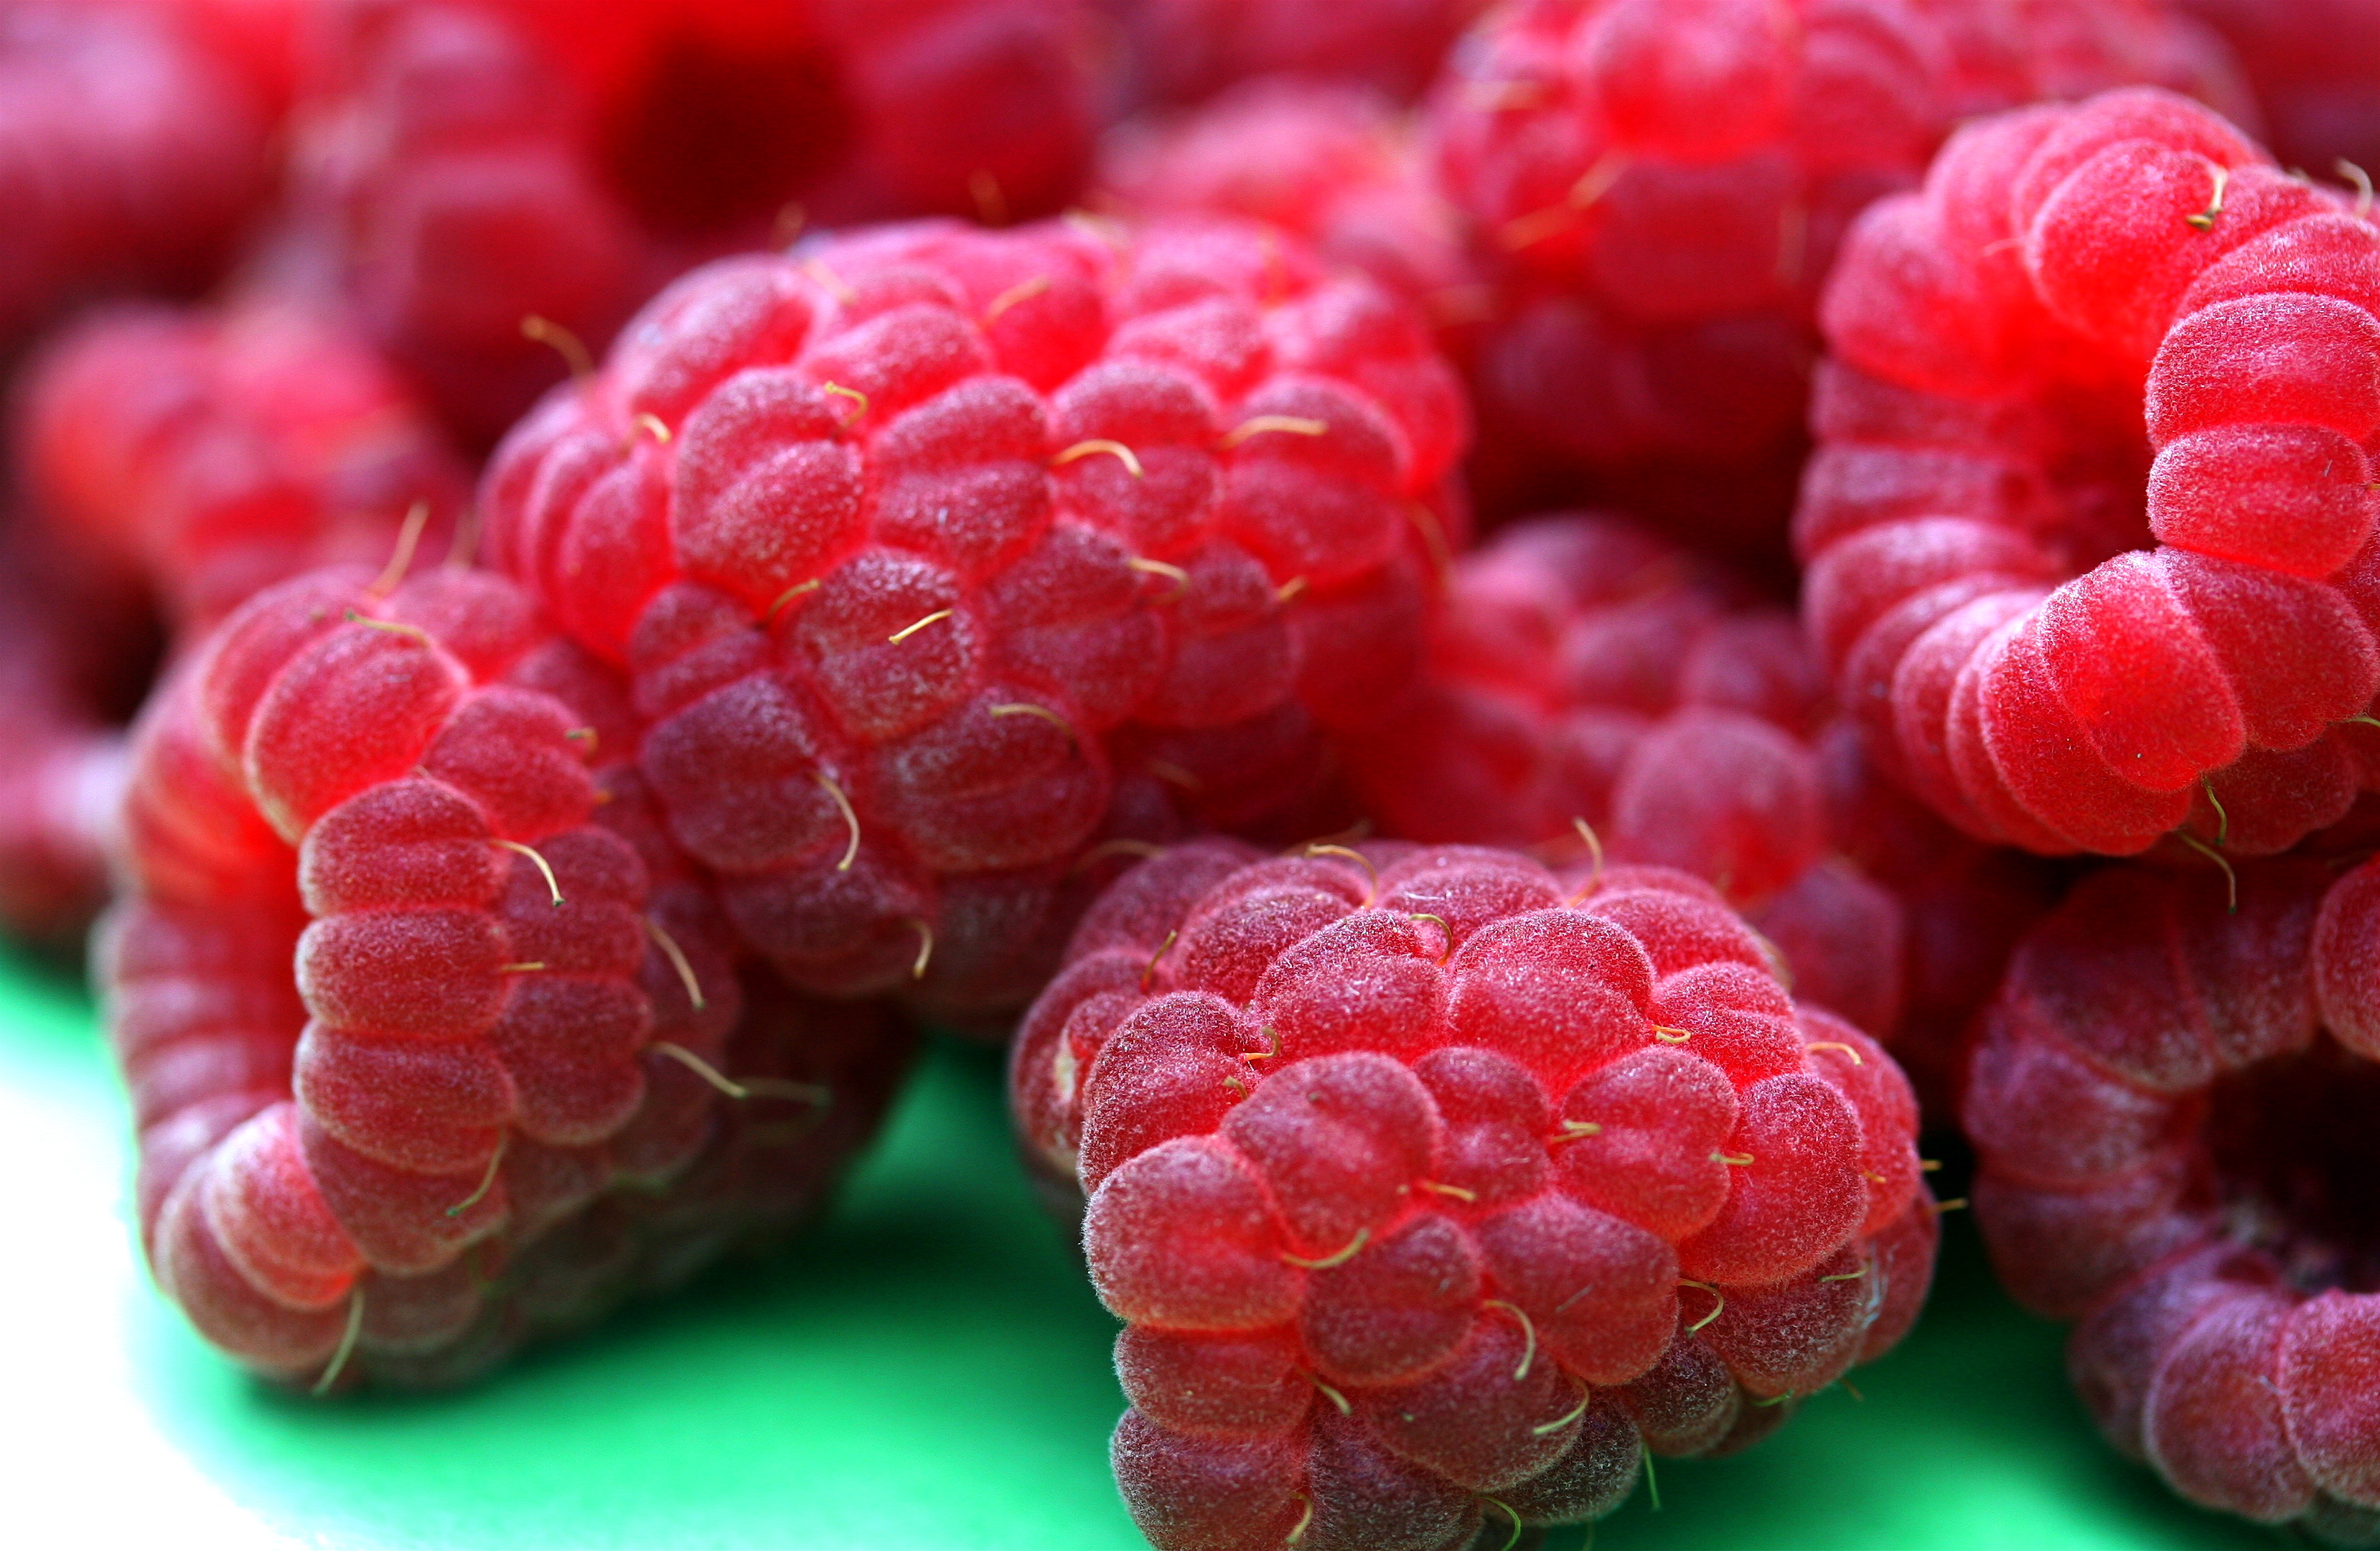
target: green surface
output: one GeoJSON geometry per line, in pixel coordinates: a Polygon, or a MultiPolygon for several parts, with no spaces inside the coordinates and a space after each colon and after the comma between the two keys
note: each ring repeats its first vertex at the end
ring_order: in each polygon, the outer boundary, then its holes
{"type": "MultiPolygon", "coordinates": [[[[145,1286],[129,1222],[124,1118],[84,1000],[57,978],[0,963],[0,1176],[12,1181],[13,1243],[0,1291],[15,1361],[0,1428],[0,1536],[18,1545],[300,1546],[439,1548],[772,1547],[889,1551],[1126,1551],[1139,1545],[1107,1478],[1103,1441],[1121,1406],[1106,1360],[1112,1328],[1012,1165],[999,1112],[997,1065],[986,1052],[941,1048],[833,1218],[778,1261],[723,1272],[676,1301],[630,1313],[597,1335],[537,1353],[463,1396],[305,1403],[253,1387],[208,1352],[145,1286]]],[[[1954,1217],[1942,1284],[1923,1325],[1899,1353],[1811,1402],[1779,1436],[1736,1460],[1662,1464],[1658,1512],[1642,1493],[1596,1533],[1600,1551],[1681,1547],[1923,1550],[2272,1546],[2270,1534],[2192,1511],[2101,1445],[2062,1384],[2057,1332],[2017,1313],[1992,1286],[1968,1229],[1954,1217]]]]}

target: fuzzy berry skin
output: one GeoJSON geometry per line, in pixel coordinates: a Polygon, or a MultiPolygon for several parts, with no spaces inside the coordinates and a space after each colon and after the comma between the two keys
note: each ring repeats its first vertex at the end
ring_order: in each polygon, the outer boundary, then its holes
{"type": "Polygon", "coordinates": [[[2253,93],[2269,145],[2282,164],[2327,176],[2340,175],[2337,163],[2342,159],[2370,172],[2380,165],[2380,0],[2295,0],[2281,6],[2256,0],[2173,0],[2179,9],[2210,25],[2228,45],[2253,93]]]}
{"type": "Polygon", "coordinates": [[[127,308],[91,314],[54,338],[26,369],[14,432],[31,492],[58,545],[80,551],[93,568],[129,578],[153,595],[176,631],[201,632],[261,588],[320,564],[387,563],[414,505],[425,508],[419,550],[433,559],[444,551],[470,476],[422,407],[368,342],[332,317],[294,303],[258,298],[212,309],[127,308]]]}
{"type": "MultiPolygon", "coordinates": [[[[659,845],[630,769],[590,770],[604,740],[633,741],[623,698],[601,670],[552,634],[520,589],[486,574],[437,570],[381,595],[366,572],[330,569],[283,583],[233,614],[155,698],[138,729],[126,821],[132,891],[102,931],[98,973],[140,1134],[140,1214],[157,1279],[209,1341],[263,1375],[325,1387],[370,1375],[401,1384],[469,1375],[534,1328],[579,1317],[632,1270],[638,1233],[623,1229],[606,1263],[588,1216],[621,1187],[668,1194],[715,1143],[720,1098],[693,1063],[727,1071],[740,999],[725,934],[691,874],[659,845]]],[[[809,1089],[778,1122],[852,1109],[795,1155],[808,1178],[827,1178],[871,1122],[899,1062],[897,1044],[831,1032],[815,1052],[775,1024],[752,1029],[762,1062],[854,1090],[809,1089]]]]}
{"type": "Polygon", "coordinates": [[[1100,144],[1095,199],[1137,218],[1220,213],[1262,221],[1295,234],[1330,261],[1354,266],[1419,307],[1443,328],[1475,320],[1486,301],[1452,215],[1434,187],[1407,118],[1378,93],[1344,84],[1269,76],[1245,82],[1192,109],[1171,115],[1146,115],[1110,129],[1100,144]]]}
{"type": "Polygon", "coordinates": [[[2003,1280],[2034,1312],[2078,1321],[2068,1351],[2072,1380],[2109,1439],[2193,1502],[2346,1545],[2369,1545],[2380,1529],[2380,1431],[2374,1431],[2373,1374],[2380,1364],[2380,1229],[2368,1159],[2373,1108],[2380,1102],[2380,868],[2369,864],[2338,879],[2320,864],[2293,859],[2240,867],[2235,909],[2220,876],[2117,867],[2093,876],[2021,945],[1974,1055],[1963,1112],[1981,1159],[1974,1206],[2003,1280]]]}
{"type": "Polygon", "coordinates": [[[9,239],[0,247],[0,341],[6,341],[76,298],[128,289],[194,290],[212,276],[240,224],[266,193],[268,117],[239,79],[181,32],[167,7],[92,3],[89,0],[11,0],[0,7],[0,203],[11,212],[9,239]]]}
{"type": "Polygon", "coordinates": [[[1431,80],[1453,39],[1486,7],[1489,0],[1369,0],[1355,6],[1323,0],[1109,0],[1121,20],[1130,47],[1135,96],[1158,103],[1185,104],[1202,101],[1252,77],[1274,76],[1363,87],[1400,99],[1412,99],[1431,80]]]}
{"type": "Polygon", "coordinates": [[[1931,0],[1820,4],[1808,0],[1524,0],[1493,12],[1454,52],[1430,105],[1442,183],[1500,277],[1500,294],[1474,372],[1484,424],[1497,429],[1512,463],[1553,462],[1653,491],[1682,462],[1689,489],[1726,464],[1731,503],[1693,503],[1682,519],[1727,548],[1776,547],[1787,505],[1743,499],[1748,482],[1791,503],[1791,485],[1770,478],[1778,460],[1796,451],[1808,393],[1817,298],[1845,228],[1871,200],[1913,184],[1953,124],[1977,112],[2141,80],[2193,80],[2198,74],[2149,0],[1931,0]]]}
{"type": "Polygon", "coordinates": [[[1087,168],[1093,116],[1080,0],[802,0],[761,7],[734,0],[618,0],[592,9],[557,0],[351,0],[336,8],[297,147],[299,219],[377,337],[414,371],[461,432],[484,446],[565,372],[556,352],[522,333],[524,317],[540,316],[600,350],[639,302],[692,262],[768,241],[792,225],[958,212],[1000,223],[1053,213],[1074,197],[1087,168]]]}
{"type": "Polygon", "coordinates": [[[1128,236],[1065,224],[992,234],[934,223],[894,226],[699,270],[652,302],[592,382],[558,391],[499,451],[481,495],[494,562],[530,583],[577,640],[628,670],[647,732],[638,757],[680,843],[720,877],[724,904],[747,940],[795,986],[838,997],[896,991],[942,1017],[976,1020],[1020,1009],[1039,989],[1081,904],[1095,845],[1166,839],[1186,827],[1296,827],[1328,769],[1325,730],[1361,722],[1414,668],[1448,474],[1466,435],[1459,390],[1417,316],[1361,277],[1332,274],[1288,237],[1245,224],[1161,225],[1128,236]]]}
{"type": "Polygon", "coordinates": [[[1852,729],[1836,715],[1791,612],[1756,599],[1727,574],[1626,518],[1563,513],[1511,525],[1454,564],[1430,643],[1428,666],[1381,723],[1350,744],[1346,758],[1356,791],[1386,831],[1429,842],[1509,845],[1583,860],[1582,821],[1611,861],[1680,867],[1714,885],[1785,953],[1797,998],[1830,1008],[1894,1045],[1924,1048],[1928,1070],[1940,1066],[1971,1013],[1991,994],[2007,944],[2047,903],[2023,860],[2000,861],[1875,781],[1852,729]]]}
{"type": "Polygon", "coordinates": [[[1815,417],[1821,446],[1805,477],[1795,541],[1809,563],[1804,616],[1840,692],[1900,780],[1970,834],[2044,852],[2137,853],[2175,829],[2243,854],[2273,854],[2344,814],[2369,769],[2359,717],[2380,687],[2380,562],[2371,458],[2380,430],[2380,231],[2329,193],[2285,176],[2223,120],[2184,100],[2143,89],[1980,122],[1946,147],[1922,193],[1885,201],[1862,219],[1828,295],[1828,364],[1815,417]]]}
{"type": "Polygon", "coordinates": [[[1105,1304],[1124,1322],[1116,1364],[1132,1407],[1114,1436],[1113,1464],[1135,1519],[1160,1551],[1468,1545],[1483,1526],[1576,1523],[1608,1513],[1631,1489],[1644,1451],[1695,1455],[1750,1444],[1805,1397],[1899,1340],[1923,1303],[1937,1232],[1913,1147],[1914,1104],[1889,1056],[1841,1019],[1791,1003],[1754,934],[1703,885],[1665,869],[1614,869],[1578,892],[1517,853],[1384,842],[1269,858],[1239,842],[1205,839],[1172,849],[1127,873],[1083,921],[1062,972],[1029,1015],[1011,1058],[1011,1105],[1027,1158],[1049,1181],[1079,1185],[1089,1273],[1105,1304]]]}

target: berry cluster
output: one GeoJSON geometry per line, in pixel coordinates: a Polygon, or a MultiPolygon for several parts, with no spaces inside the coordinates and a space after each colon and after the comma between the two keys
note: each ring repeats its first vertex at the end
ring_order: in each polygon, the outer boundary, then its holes
{"type": "Polygon", "coordinates": [[[2380,229],[2344,200],[2287,175],[2206,109],[2141,90],[1984,121],[1948,146],[1921,193],[1888,200],[1864,216],[1830,287],[1826,322],[1834,356],[1815,418],[1822,444],[1807,473],[1795,541],[1810,563],[1805,612],[1831,673],[1895,774],[1971,834],[2046,852],[2138,853],[2172,830],[2245,854],[2275,853],[2342,817],[2366,778],[2360,733],[2347,730],[2380,689],[2373,531],[2380,505],[2364,444],[2380,432],[2380,229]]]}
{"type": "Polygon", "coordinates": [[[720,878],[722,902],[746,939],[794,984],[833,996],[896,991],[950,1019],[1011,1014],[1038,989],[1064,940],[1095,847],[1163,841],[1191,825],[1293,830],[1312,806],[1328,730],[1360,724],[1415,664],[1429,557],[1453,518],[1445,480],[1465,436],[1456,383],[1409,309],[1262,227],[1209,220],[1129,232],[1059,224],[995,234],[929,222],[698,269],[648,306],[598,376],[560,390],[498,452],[482,498],[495,563],[534,586],[575,639],[627,670],[647,731],[636,756],[679,842],[720,878]]]}
{"type": "Polygon", "coordinates": [[[1690,1456],[1743,1448],[1853,1364],[1888,1351],[1917,1314],[1931,1271],[1937,1217],[1920,1183],[1912,1095],[1881,1048],[1836,1017],[1791,1002],[1755,936],[1694,880],[1658,869],[1611,869],[1577,891],[1512,852],[1378,842],[1268,859],[1245,845],[1200,841],[1140,865],[1091,912],[1013,1050],[1011,1096],[1032,1160],[1087,1193],[1083,1241],[1095,1287],[1122,1320],[1117,1368],[1132,1404],[1114,1439],[1116,1474],[1137,1522],[1158,1548],[1468,1545],[1480,1528],[1591,1521],[1626,1496],[1645,1450],[1690,1456]]]}
{"type": "Polygon", "coordinates": [[[160,1281],[210,1339],[260,1372],[327,1388],[349,1376],[419,1383],[468,1375],[540,1327],[584,1318],[591,1303],[674,1261],[679,1238],[731,1238],[757,1216],[732,1187],[679,1198],[669,1189],[683,1174],[735,1176],[753,1146],[783,1146],[771,1171],[815,1188],[865,1136],[897,1070],[897,1047],[861,1030],[817,1040],[776,1017],[739,1030],[766,1076],[722,1076],[739,1007],[732,956],[703,891],[595,818],[601,731],[619,725],[616,685],[545,628],[519,591],[479,572],[435,572],[382,593],[364,573],[329,569],[267,590],[233,615],[152,705],[138,733],[127,817],[135,887],[103,930],[100,974],[140,1132],[140,1215],[160,1281]],[[789,1099],[771,1140],[756,1120],[720,1126],[721,1094],[789,1099]],[[628,1186],[662,1198],[657,1206],[589,1216],[628,1186]]]}
{"type": "Polygon", "coordinates": [[[2110,1437],[2195,1501],[2348,1545],[2380,1540],[2380,1205],[2359,1158],[2380,1097],[2380,230],[2367,173],[2380,99],[2373,0],[0,0],[0,177],[20,228],[0,266],[11,432],[0,473],[0,921],[56,950],[113,896],[91,956],[139,1138],[138,1218],[155,1278],[206,1340],[272,1382],[315,1390],[447,1385],[814,1216],[895,1097],[918,1018],[1011,1045],[1008,1096],[1028,1168],[1121,1320],[1116,1478],[1159,1551],[1502,1551],[1609,1512],[1655,1457],[1742,1449],[1912,1326],[1939,1236],[1914,1133],[1963,1124],[1980,1159],[1977,1216],[2010,1290],[2075,1327],[2073,1375],[2110,1437]]]}
{"type": "Polygon", "coordinates": [[[1806,399],[1815,304],[1846,227],[1872,200],[1912,183],[1952,125],[1977,113],[2147,79],[2224,95],[2184,36],[2144,0],[1814,4],[1799,0],[1529,0],[1502,8],[1453,55],[1430,109],[1444,188],[1463,211],[1503,291],[1474,371],[1485,422],[1521,442],[1513,456],[1582,466],[1609,479],[1689,465],[1685,491],[1667,495],[1708,539],[1736,547],[1774,548],[1785,502],[1745,501],[1739,471],[1731,502],[1694,490],[1714,462],[1773,478],[1777,459],[1791,454],[1806,399]]]}

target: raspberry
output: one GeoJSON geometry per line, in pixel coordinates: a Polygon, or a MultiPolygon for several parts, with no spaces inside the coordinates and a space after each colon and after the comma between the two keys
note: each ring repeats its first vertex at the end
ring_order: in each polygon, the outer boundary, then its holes
{"type": "Polygon", "coordinates": [[[134,890],[103,933],[100,978],[140,1132],[140,1213],[156,1276],[208,1339],[258,1372],[283,1381],[429,1383],[469,1376],[529,1333],[591,1316],[611,1295],[703,1259],[738,1230],[803,1204],[866,1135],[899,1066],[899,1048],[860,1014],[833,1014],[815,1043],[810,1014],[771,1009],[740,1030],[732,957],[698,883],[658,842],[625,765],[609,774],[617,830],[592,822],[601,793],[589,759],[633,740],[619,693],[601,669],[549,633],[517,588],[485,575],[446,569],[382,593],[364,573],[328,569],[283,583],[231,616],[153,700],[138,731],[127,820],[134,890]],[[739,1061],[770,1110],[722,1125],[710,1078],[739,1061]],[[776,1182],[754,1175],[758,1147],[787,1173],[776,1182]]]}
{"type": "Polygon", "coordinates": [[[369,324],[468,437],[492,442],[562,370],[554,353],[521,333],[533,315],[600,347],[642,299],[691,262],[761,242],[781,225],[953,212],[1002,220],[1052,213],[1072,197],[1087,169],[1092,119],[1078,0],[814,0],[762,7],[730,0],[625,0],[593,9],[537,0],[376,0],[345,8],[329,47],[298,154],[300,207],[369,324]]]}
{"type": "Polygon", "coordinates": [[[1846,225],[1873,199],[1913,183],[1953,123],[1976,112],[2139,80],[2192,79],[2180,42],[2146,0],[1817,4],[1805,0],[1526,0],[1494,12],[1454,53],[1430,108],[1443,184],[1502,270],[1502,293],[1474,372],[1484,423],[1519,443],[1500,455],[1522,464],[1552,460],[1613,481],[1612,495],[1681,507],[1681,520],[1730,549],[1775,549],[1791,498],[1790,460],[1798,453],[1819,289],[1846,225]],[[1729,465],[1725,502],[1708,498],[1714,461],[1729,465]]]}
{"type": "Polygon", "coordinates": [[[1211,96],[1249,77],[1278,75],[1367,87],[1397,98],[1411,99],[1431,79],[1453,38],[1488,5],[1488,0],[1371,0],[1354,6],[1325,0],[1110,0],[1121,15],[1132,50],[1135,95],[1162,103],[1190,103],[1211,96]]]}
{"type": "Polygon", "coordinates": [[[60,545],[80,550],[93,569],[128,577],[154,593],[177,629],[202,630],[262,588],[322,563],[387,562],[417,502],[423,517],[408,542],[443,548],[468,488],[468,473],[386,364],[365,341],[325,315],[287,302],[255,299],[200,311],[151,306],[95,313],[56,336],[27,370],[16,434],[33,492],[60,545]]]}
{"type": "Polygon", "coordinates": [[[1617,862],[1676,866],[1709,881],[1784,951],[1798,997],[1828,1007],[1897,1045],[1904,1033],[1938,1067],[1972,1011],[1991,994],[2008,942],[2039,908],[2023,863],[1996,867],[1988,852],[1877,786],[1850,729],[1834,717],[1791,613],[1753,600],[1742,584],[1620,517],[1571,513],[1512,525],[1454,565],[1425,674],[1347,757],[1356,790],[1390,832],[1426,842],[1523,846],[1561,857],[1583,855],[1583,839],[1617,862]]]}
{"type": "Polygon", "coordinates": [[[53,0],[10,0],[0,7],[0,201],[12,212],[9,240],[0,250],[0,339],[7,339],[79,297],[129,288],[193,289],[205,283],[222,261],[238,226],[265,192],[267,115],[237,77],[177,30],[170,8],[53,0]]]}
{"type": "Polygon", "coordinates": [[[797,987],[838,997],[896,991],[946,1019],[980,1020],[1022,1007],[1044,982],[1100,858],[1196,825],[1295,829],[1327,770],[1325,730],[1361,722],[1413,669],[1426,602],[1428,543],[1465,430],[1459,391],[1419,320],[1366,280],[1334,274],[1270,229],[1222,223],[1157,226],[1127,237],[1064,224],[991,234],[933,223],[892,227],[698,270],[651,303],[597,378],[552,396],[499,451],[481,495],[497,563],[534,585],[576,639],[628,670],[649,730],[638,757],[678,842],[721,878],[723,902],[746,939],[797,987]]]}
{"type": "Polygon", "coordinates": [[[1447,325],[1475,319],[1484,301],[1449,210],[1435,191],[1408,125],[1384,97],[1349,85],[1273,77],[1248,80],[1184,113],[1133,119],[1111,130],[1101,144],[1097,180],[1103,200],[1136,216],[1233,215],[1262,221],[1301,236],[1330,261],[1355,266],[1447,325]]]}
{"type": "Polygon", "coordinates": [[[1614,869],[1571,903],[1551,873],[1514,853],[1387,842],[1269,858],[1232,842],[1206,839],[1173,849],[1127,873],[1082,921],[1062,972],[1028,1015],[1011,1060],[1011,1103],[1029,1160],[1088,1194],[1083,1235],[1094,1286],[1123,1320],[1116,1366],[1132,1406],[1114,1436],[1114,1468],[1134,1517],[1157,1547],[1468,1545],[1480,1529],[1591,1521],[1625,1497],[1643,1455],[1722,1452],[1754,1441],[1806,1396],[1896,1343],[1923,1302],[1937,1232],[1913,1147],[1914,1104],[1889,1056],[1838,1017],[1791,1003],[1750,930],[1694,880],[1657,869],[1614,869]]]}
{"type": "Polygon", "coordinates": [[[2137,853],[2171,830],[2242,854],[2273,854],[2347,811],[2372,747],[2338,725],[2363,713],[2380,682],[2369,445],[2380,425],[2380,232],[2328,194],[2284,176],[2225,123],[2196,105],[2144,89],[1989,120],[1961,132],[1936,164],[1923,193],[1885,200],[1862,218],[1828,296],[1828,365],[1815,416],[1822,445],[1806,476],[1795,541],[1810,563],[1804,612],[1840,691],[1897,776],[1971,834],[2045,852],[2137,853]]]}
{"type": "Polygon", "coordinates": [[[2336,882],[2318,863],[2295,859],[2240,867],[2235,909],[2216,876],[2117,867],[2094,875],[2020,946],[1974,1057],[1964,1116],[1981,1157],[1975,1208],[1999,1272],[2018,1299],[2041,1314],[2079,1321],[2069,1347],[2071,1377],[2108,1439],[2193,1502],[2266,1522],[2289,1522],[2334,1545],[2368,1545],[2380,1523],[2371,1377],[2380,1361],[2380,1208],[2367,1158],[2373,1107],[2380,1102],[2380,983],[2370,945],[2380,940],[2380,870],[2368,864],[2336,882]]]}
{"type": "Polygon", "coordinates": [[[2296,0],[2277,6],[2259,0],[2175,0],[2180,9],[2211,25],[2229,45],[2252,87],[2270,145],[2283,164],[2332,174],[2342,160],[2364,169],[2380,168],[2380,5],[2372,0],[2296,0]]]}

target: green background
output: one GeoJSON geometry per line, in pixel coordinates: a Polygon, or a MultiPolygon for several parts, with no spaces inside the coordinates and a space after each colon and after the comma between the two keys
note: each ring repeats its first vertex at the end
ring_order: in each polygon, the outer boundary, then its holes
{"type": "MultiPolygon", "coordinates": [[[[727,1268],[674,1301],[634,1310],[593,1336],[534,1352],[480,1388],[456,1396],[303,1402],[258,1388],[206,1351],[146,1286],[128,1215],[127,1125],[85,998],[57,974],[0,961],[0,1177],[9,1181],[10,1252],[0,1270],[12,1369],[0,1418],[0,1529],[17,1545],[503,1548],[852,1547],[889,1551],[1128,1551],[1141,1545],[1109,1482],[1103,1444],[1122,1404],[1107,1363],[1113,1328],[1010,1160],[990,1053],[940,1046],[834,1214],[774,1262],[727,1268]]],[[[1733,1460],[1661,1464],[1659,1511],[1642,1492],[1594,1536],[1602,1548],[2082,1548],[2272,1546],[2272,1533],[2192,1511],[2101,1445],[2062,1382],[2058,1330],[2025,1317],[1995,1290],[1964,1218],[1952,1216],[1941,1283],[1923,1324],[1896,1354],[1817,1398],[1773,1440],[1733,1460]]]]}

